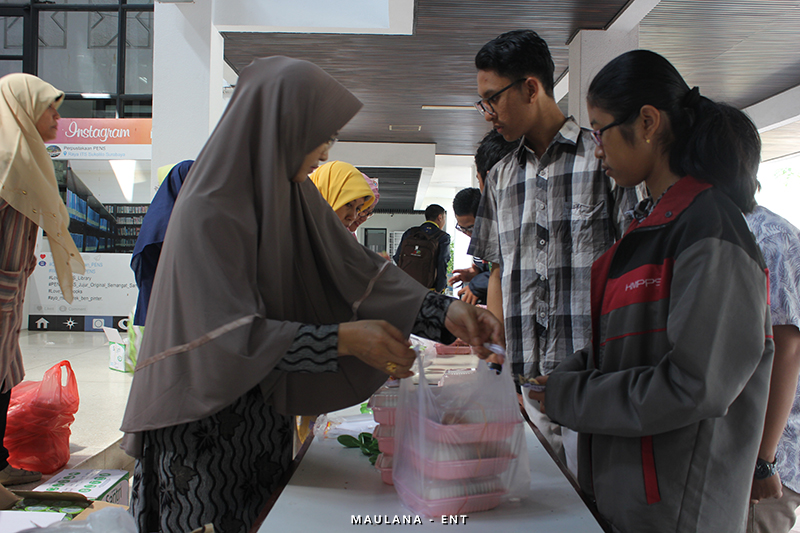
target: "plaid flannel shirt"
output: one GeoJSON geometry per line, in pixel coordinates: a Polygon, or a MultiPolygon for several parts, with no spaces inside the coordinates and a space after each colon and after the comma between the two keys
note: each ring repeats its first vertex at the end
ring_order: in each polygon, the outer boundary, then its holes
{"type": "Polygon", "coordinates": [[[504,158],[489,172],[468,253],[502,266],[502,291],[507,353],[514,365],[513,371],[531,377],[550,373],[565,358],[588,344],[591,338],[590,295],[590,273],[592,263],[614,243],[629,220],[637,199],[636,190],[617,188],[612,180],[602,172],[589,131],[582,130],[570,116],[540,159],[521,140],[518,148],[504,158]]]}

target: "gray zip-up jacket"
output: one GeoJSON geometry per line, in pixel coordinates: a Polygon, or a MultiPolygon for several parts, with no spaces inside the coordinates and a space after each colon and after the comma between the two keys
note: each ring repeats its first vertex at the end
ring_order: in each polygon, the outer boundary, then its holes
{"type": "Polygon", "coordinates": [[[766,265],[740,211],[722,192],[689,176],[676,183],[642,222],[632,224],[625,236],[594,264],[592,271],[593,345],[565,360],[548,379],[545,400],[547,414],[556,422],[579,432],[579,478],[582,488],[595,499],[598,509],[616,532],[684,532],[735,533],[744,531],[751,484],[764,421],[773,353],[767,291],[766,265]]]}

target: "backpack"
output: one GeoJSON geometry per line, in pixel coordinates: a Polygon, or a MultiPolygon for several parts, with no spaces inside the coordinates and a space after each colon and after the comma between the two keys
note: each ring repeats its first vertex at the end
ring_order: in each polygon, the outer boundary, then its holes
{"type": "Polygon", "coordinates": [[[438,260],[440,229],[429,235],[420,226],[409,230],[402,242],[398,264],[401,269],[421,284],[430,289],[435,287],[437,275],[437,264],[438,260]]]}

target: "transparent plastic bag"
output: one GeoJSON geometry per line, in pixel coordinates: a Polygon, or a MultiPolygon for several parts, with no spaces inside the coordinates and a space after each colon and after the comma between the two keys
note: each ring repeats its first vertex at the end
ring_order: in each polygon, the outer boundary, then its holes
{"type": "Polygon", "coordinates": [[[58,522],[43,528],[33,528],[25,530],[19,533],[34,533],[42,531],[62,531],[70,533],[137,533],[137,528],[134,520],[127,510],[119,507],[107,507],[94,512],[87,517],[86,520],[76,520],[65,522],[58,522]]]}
{"type": "Polygon", "coordinates": [[[482,362],[468,380],[439,387],[433,392],[424,374],[424,367],[420,372],[418,388],[409,380],[402,380],[397,407],[393,465],[393,482],[402,502],[415,513],[431,517],[469,513],[492,509],[505,500],[524,496],[530,487],[530,471],[523,423],[509,364],[499,374],[482,362]]]}
{"type": "Polygon", "coordinates": [[[412,334],[409,339],[418,355],[418,358],[412,370],[416,372],[416,368],[421,362],[425,368],[426,367],[430,366],[433,362],[437,355],[435,342],[412,334]]]}
{"type": "Polygon", "coordinates": [[[125,372],[134,372],[137,363],[139,350],[141,346],[144,330],[144,326],[140,326],[134,325],[133,319],[135,312],[135,307],[128,316],[127,325],[128,342],[125,349],[125,372]]]}

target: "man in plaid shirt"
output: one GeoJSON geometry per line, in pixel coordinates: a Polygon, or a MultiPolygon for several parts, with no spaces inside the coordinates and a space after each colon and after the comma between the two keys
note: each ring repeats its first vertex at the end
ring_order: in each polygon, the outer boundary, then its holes
{"type": "MultiPolygon", "coordinates": [[[[493,263],[488,292],[488,309],[504,319],[507,352],[513,364],[513,373],[532,377],[549,374],[561,361],[590,342],[590,272],[592,263],[620,237],[626,211],[632,210],[636,202],[635,190],[618,188],[601,168],[601,161],[595,158],[591,132],[580,128],[572,117],[565,118],[553,97],[554,64],[546,43],[531,29],[506,32],[485,45],[476,56],[479,101],[474,105],[507,141],[519,140],[519,146],[493,167],[487,178],[468,253],[493,263]]],[[[529,415],[563,459],[561,435],[569,443],[576,442],[576,433],[554,424],[523,394],[529,415]]],[[[568,466],[575,472],[574,444],[567,444],[568,466]]]]}

